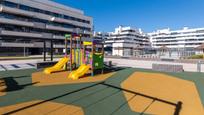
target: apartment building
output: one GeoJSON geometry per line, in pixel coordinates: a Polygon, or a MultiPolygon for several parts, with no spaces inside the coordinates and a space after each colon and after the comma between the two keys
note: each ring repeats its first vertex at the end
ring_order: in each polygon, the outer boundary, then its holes
{"type": "Polygon", "coordinates": [[[82,34],[82,36],[87,37],[92,34],[92,30],[93,22],[92,17],[86,16],[82,10],[77,9],[67,6],[48,0],[0,0],[0,55],[38,55],[42,54],[43,43],[45,40],[48,48],[53,43],[54,53],[63,53],[65,34],[82,34]]]}
{"type": "Polygon", "coordinates": [[[193,28],[191,29],[187,27],[182,28],[184,29],[178,30],[170,30],[169,28],[155,31],[156,32],[148,33],[148,34],[150,37],[152,45],[152,47],[158,50],[159,55],[163,56],[164,57],[170,57],[175,58],[191,56],[192,55],[202,53],[202,51],[199,51],[195,48],[197,47],[204,43],[204,28],[193,28]]]}
{"type": "Polygon", "coordinates": [[[107,36],[108,38],[109,34],[105,32],[94,32],[93,35],[94,38],[97,39],[103,40],[107,39],[107,36]]]}
{"type": "Polygon", "coordinates": [[[140,30],[142,29],[135,29],[130,27],[126,27],[120,26],[114,29],[116,30],[113,32],[109,32],[109,35],[105,41],[105,48],[108,49],[112,49],[111,55],[123,56],[134,56],[138,55],[143,52],[144,52],[145,49],[150,48],[150,44],[149,37],[140,30]]]}

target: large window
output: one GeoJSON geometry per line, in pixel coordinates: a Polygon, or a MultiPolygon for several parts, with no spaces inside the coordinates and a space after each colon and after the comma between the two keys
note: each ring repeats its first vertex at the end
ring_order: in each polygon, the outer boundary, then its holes
{"type": "MultiPolygon", "coordinates": [[[[19,5],[19,9],[27,11],[30,11],[34,12],[41,13],[49,15],[60,18],[71,20],[80,22],[90,24],[90,21],[81,19],[74,17],[69,16],[61,14],[48,11],[39,9],[24,5],[20,4],[19,5]]],[[[6,6],[14,8],[18,8],[18,4],[6,1],[2,1],[0,0],[0,3],[6,6]]]]}
{"type": "Polygon", "coordinates": [[[91,28],[80,27],[69,24],[64,23],[52,22],[46,20],[35,18],[28,17],[16,15],[7,13],[2,13],[1,12],[0,17],[11,19],[23,21],[30,22],[35,22],[42,23],[50,25],[62,27],[67,28],[80,28],[85,31],[91,31],[91,28]]]}
{"type": "Polygon", "coordinates": [[[16,8],[17,8],[18,4],[6,1],[2,1],[1,4],[2,4],[9,7],[16,8]]]}
{"type": "Polygon", "coordinates": [[[30,11],[30,7],[24,5],[20,5],[20,7],[19,8],[23,10],[30,11]]]}

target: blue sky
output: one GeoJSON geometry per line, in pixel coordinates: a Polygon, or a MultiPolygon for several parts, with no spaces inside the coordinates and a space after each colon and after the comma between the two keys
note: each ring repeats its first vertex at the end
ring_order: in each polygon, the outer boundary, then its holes
{"type": "Polygon", "coordinates": [[[120,26],[118,25],[130,26],[138,28],[142,28],[143,31],[148,32],[155,31],[153,30],[166,28],[168,27],[172,29],[180,29],[185,26],[192,28],[195,27],[204,27],[204,0],[54,0],[54,1],[76,8],[80,9],[84,11],[86,15],[93,17],[94,21],[95,31],[105,31],[103,32],[113,31],[115,27],[120,26]]]}

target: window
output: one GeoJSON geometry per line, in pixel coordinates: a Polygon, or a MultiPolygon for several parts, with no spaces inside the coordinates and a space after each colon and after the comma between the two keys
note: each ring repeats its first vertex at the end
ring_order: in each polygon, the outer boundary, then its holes
{"type": "Polygon", "coordinates": [[[4,17],[4,14],[2,13],[0,13],[0,17],[4,17]]]}
{"type": "Polygon", "coordinates": [[[7,1],[3,1],[2,4],[9,7],[16,8],[17,8],[18,5],[15,3],[9,2],[7,1]]]}
{"type": "Polygon", "coordinates": [[[66,15],[64,15],[64,19],[70,19],[70,17],[66,15]]]}
{"type": "Polygon", "coordinates": [[[18,8],[22,10],[35,12],[45,14],[52,16],[61,18],[69,20],[71,20],[84,23],[90,24],[90,21],[81,19],[79,18],[74,17],[61,14],[48,11],[39,9],[37,8],[35,8],[28,6],[20,4],[12,3],[14,2],[2,1],[0,0],[0,3],[5,5],[6,6],[11,7],[18,8]]]}
{"type": "Polygon", "coordinates": [[[20,7],[19,8],[23,10],[30,11],[30,7],[24,5],[20,5],[20,7]]]}

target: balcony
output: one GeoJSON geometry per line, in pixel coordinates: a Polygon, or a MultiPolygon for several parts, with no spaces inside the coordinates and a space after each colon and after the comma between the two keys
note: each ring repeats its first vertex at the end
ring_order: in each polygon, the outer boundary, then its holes
{"type": "Polygon", "coordinates": [[[86,31],[85,30],[84,34],[90,35],[94,33],[90,31],[86,31]]]}
{"type": "Polygon", "coordinates": [[[83,27],[92,28],[92,25],[90,24],[88,24],[76,21],[68,20],[60,18],[54,17],[53,16],[51,20],[57,22],[71,24],[77,26],[83,27]]]}
{"type": "Polygon", "coordinates": [[[53,36],[51,33],[42,33],[41,36],[42,34],[42,38],[46,38],[50,39],[54,37],[53,36]]]}
{"type": "Polygon", "coordinates": [[[92,25],[90,24],[88,24],[76,21],[68,20],[60,18],[58,18],[48,15],[40,13],[33,12],[21,10],[22,9],[12,8],[5,6],[0,5],[0,12],[4,12],[14,14],[26,16],[33,17],[46,20],[51,21],[53,21],[58,22],[71,24],[76,26],[83,27],[92,28],[92,25]]]}
{"type": "Polygon", "coordinates": [[[6,42],[2,42],[1,45],[1,47],[32,47],[35,46],[31,43],[14,43],[6,42]]]}
{"type": "Polygon", "coordinates": [[[53,47],[56,48],[65,48],[65,45],[63,44],[54,44],[53,47]]]}
{"type": "Polygon", "coordinates": [[[23,10],[15,8],[11,8],[6,6],[2,6],[1,4],[0,8],[0,12],[4,12],[14,14],[26,16],[33,17],[46,20],[51,21],[52,17],[53,16],[51,16],[44,14],[33,12],[23,10]]]}
{"type": "Polygon", "coordinates": [[[76,21],[73,21],[73,24],[78,26],[83,27],[92,28],[92,25],[90,24],[88,24],[76,21]]]}
{"type": "Polygon", "coordinates": [[[35,33],[21,32],[11,31],[5,30],[1,30],[0,33],[0,35],[9,36],[19,36],[24,37],[37,38],[41,38],[44,37],[40,34],[35,33]]]}
{"type": "Polygon", "coordinates": [[[53,35],[53,39],[59,39],[64,40],[65,38],[66,37],[62,36],[53,35]]]}
{"type": "Polygon", "coordinates": [[[46,25],[46,29],[53,30],[55,30],[67,32],[73,32],[73,29],[66,28],[55,26],[50,25],[46,25]]]}
{"type": "Polygon", "coordinates": [[[30,22],[22,21],[11,19],[4,18],[0,18],[0,23],[7,24],[17,25],[24,26],[33,27],[34,25],[34,24],[30,22]]]}
{"type": "Polygon", "coordinates": [[[52,21],[64,23],[73,24],[71,20],[61,19],[63,18],[52,17],[51,21],[52,19],[52,21]]]}
{"type": "Polygon", "coordinates": [[[22,10],[15,8],[11,8],[6,6],[2,6],[1,4],[0,8],[0,12],[4,12],[14,14],[26,16],[32,17],[35,15],[31,12],[30,12],[22,10]]]}
{"type": "Polygon", "coordinates": [[[53,17],[49,15],[43,14],[42,13],[30,12],[34,14],[34,16],[33,17],[45,20],[52,21],[52,19],[53,17]]]}
{"type": "Polygon", "coordinates": [[[35,28],[45,29],[46,28],[46,24],[37,22],[33,22],[35,28]]]}

